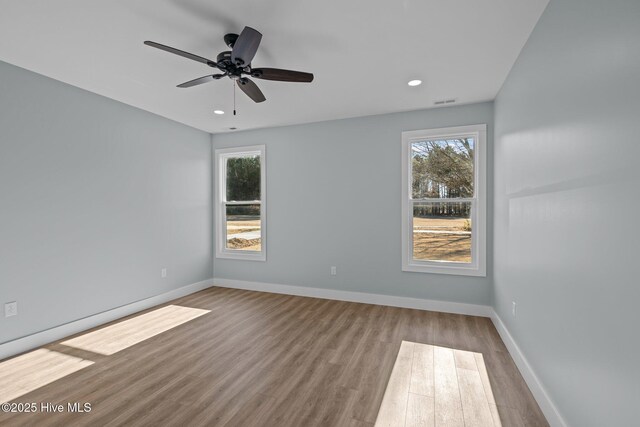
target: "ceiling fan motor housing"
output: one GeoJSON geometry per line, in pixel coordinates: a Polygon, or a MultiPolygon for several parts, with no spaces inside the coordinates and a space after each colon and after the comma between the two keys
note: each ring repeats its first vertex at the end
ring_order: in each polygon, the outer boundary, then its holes
{"type": "Polygon", "coordinates": [[[231,33],[224,35],[224,41],[227,46],[231,49],[233,49],[234,46],[236,41],[238,38],[239,37],[238,34],[231,33]]]}
{"type": "Polygon", "coordinates": [[[224,51],[220,53],[217,56],[216,62],[218,63],[227,62],[231,63],[231,51],[224,51]]]}
{"type": "Polygon", "coordinates": [[[248,73],[251,69],[248,67],[236,66],[232,61],[231,57],[232,53],[231,51],[224,51],[219,53],[216,60],[217,62],[217,67],[225,72],[230,78],[235,80],[241,77],[243,73],[248,73]]]}

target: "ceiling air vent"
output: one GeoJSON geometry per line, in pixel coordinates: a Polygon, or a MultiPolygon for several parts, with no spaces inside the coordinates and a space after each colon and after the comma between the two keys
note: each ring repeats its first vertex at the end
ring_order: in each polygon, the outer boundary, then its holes
{"type": "Polygon", "coordinates": [[[445,100],[441,100],[434,102],[434,105],[440,105],[451,104],[456,102],[456,99],[449,99],[445,100]]]}

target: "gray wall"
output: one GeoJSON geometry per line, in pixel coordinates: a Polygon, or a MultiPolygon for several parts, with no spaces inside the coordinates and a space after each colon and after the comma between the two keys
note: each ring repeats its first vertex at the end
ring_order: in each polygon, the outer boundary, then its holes
{"type": "Polygon", "coordinates": [[[639,213],[640,155],[640,1],[552,0],[539,22],[496,100],[495,179],[495,307],[569,424],[575,426],[637,426],[637,407],[640,402],[640,331],[638,261],[640,237],[639,213]],[[511,315],[511,301],[517,301],[517,318],[511,315]]]}
{"type": "MultiPolygon", "coordinates": [[[[215,277],[223,278],[403,296],[489,305],[491,300],[490,277],[481,278],[401,272],[401,131],[408,130],[486,123],[488,127],[489,158],[492,154],[493,103],[479,104],[324,122],[302,125],[213,135],[214,148],[245,145],[266,144],[267,172],[267,262],[215,259],[215,277]],[[337,276],[330,276],[331,265],[337,266],[337,276]]],[[[491,224],[491,208],[487,215],[491,224]]]]}
{"type": "Polygon", "coordinates": [[[0,61],[0,304],[16,300],[19,304],[19,316],[7,318],[0,314],[0,343],[4,342],[209,278],[212,274],[211,227],[211,146],[208,134],[13,66],[0,61]],[[160,279],[161,267],[168,268],[168,278],[160,279]]]}

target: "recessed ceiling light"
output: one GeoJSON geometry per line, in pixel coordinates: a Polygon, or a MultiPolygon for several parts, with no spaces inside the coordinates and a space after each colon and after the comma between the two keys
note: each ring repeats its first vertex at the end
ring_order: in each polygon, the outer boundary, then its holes
{"type": "Polygon", "coordinates": [[[221,115],[225,114],[223,110],[214,110],[214,114],[221,115]]]}
{"type": "Polygon", "coordinates": [[[411,86],[417,86],[423,83],[421,82],[423,81],[415,79],[417,80],[412,80],[408,82],[408,85],[411,86]]]}

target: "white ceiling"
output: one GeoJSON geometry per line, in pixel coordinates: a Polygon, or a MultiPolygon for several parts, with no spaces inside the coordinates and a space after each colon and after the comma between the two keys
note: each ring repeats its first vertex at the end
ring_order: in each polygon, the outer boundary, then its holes
{"type": "Polygon", "coordinates": [[[239,0],[232,1],[200,0],[56,0],[0,0],[0,59],[27,69],[212,133],[225,132],[230,126],[246,129],[429,108],[438,100],[455,98],[459,104],[493,100],[549,0],[239,0]],[[232,116],[233,96],[231,80],[226,79],[187,89],[175,88],[177,84],[212,73],[213,68],[143,45],[143,40],[151,40],[213,59],[226,48],[222,39],[226,32],[240,32],[246,24],[263,33],[262,43],[253,62],[254,67],[274,67],[313,72],[316,78],[312,84],[286,83],[256,80],[267,98],[266,102],[257,105],[237,90],[237,117],[232,116]],[[408,87],[406,81],[417,78],[424,82],[420,87],[408,87]],[[224,116],[213,115],[213,109],[225,110],[224,116]]]}

